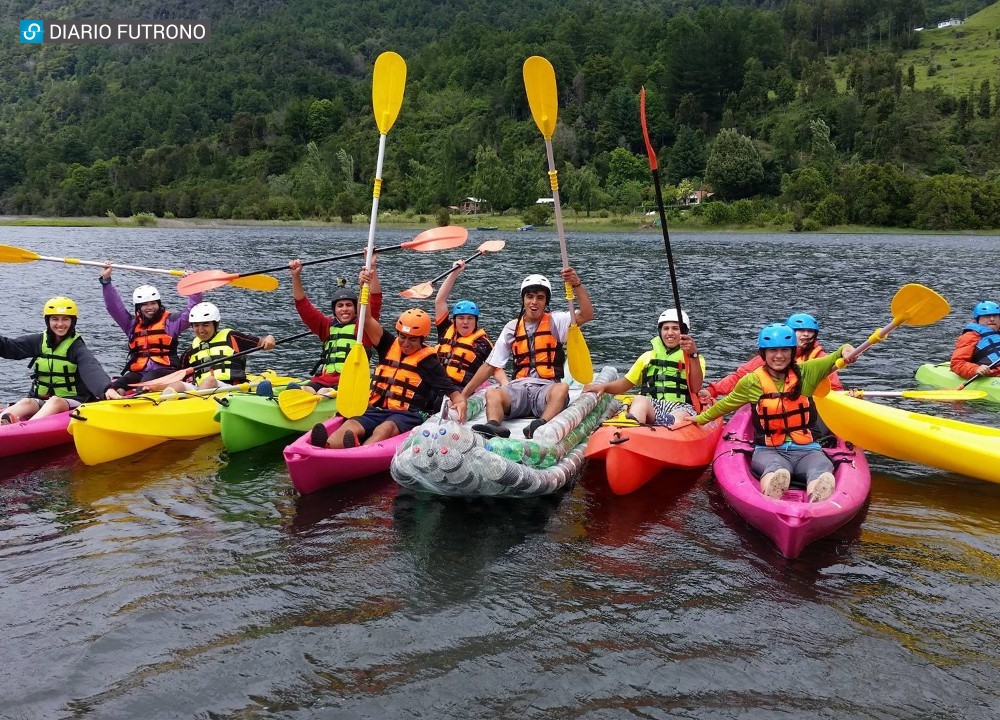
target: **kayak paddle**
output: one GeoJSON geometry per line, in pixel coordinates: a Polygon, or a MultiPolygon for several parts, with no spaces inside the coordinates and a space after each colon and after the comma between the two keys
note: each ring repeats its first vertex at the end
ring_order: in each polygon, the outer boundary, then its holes
{"type": "MultiPolygon", "coordinates": [[[[977,375],[967,380],[955,389],[957,391],[962,391],[970,384],[983,377],[987,377],[987,375],[977,375]]],[[[987,369],[991,370],[997,367],[1000,363],[1000,358],[989,365],[987,369]]]]}
{"type": "MultiPolygon", "coordinates": [[[[443,279],[454,272],[458,267],[453,267],[429,281],[418,284],[400,292],[400,296],[416,299],[424,299],[430,296],[433,291],[433,284],[443,279]]],[[[476,253],[468,257],[464,262],[468,263],[485,253],[498,252],[503,249],[506,243],[502,240],[488,240],[480,245],[476,253]]]]}
{"type": "MultiPolygon", "coordinates": [[[[469,233],[464,227],[448,226],[429,229],[421,233],[414,238],[395,246],[373,249],[377,253],[401,249],[410,249],[421,252],[451,249],[463,245],[469,233]]],[[[206,270],[186,276],[178,283],[177,290],[180,295],[190,295],[195,293],[204,292],[229,284],[237,285],[237,282],[262,273],[288,270],[287,264],[263,270],[238,274],[217,270],[206,270]]],[[[363,256],[368,250],[363,250],[302,262],[303,266],[312,265],[363,256]]]]}
{"type": "MultiPolygon", "coordinates": [[[[531,56],[523,63],[523,77],[532,116],[543,136],[545,143],[557,230],[563,267],[569,266],[558,185],[558,179],[551,140],[556,127],[558,110],[558,95],[554,68],[548,60],[539,56],[531,56]]],[[[593,380],[593,367],[589,349],[576,320],[573,287],[565,282],[565,292],[568,303],[571,322],[566,343],[566,352],[570,373],[577,382],[587,384],[593,380]]]]}
{"type": "Polygon", "coordinates": [[[914,390],[892,391],[870,391],[858,389],[850,392],[856,397],[863,398],[873,397],[896,398],[900,397],[910,399],[933,401],[955,401],[978,400],[986,397],[986,392],[977,390],[914,390]]]}
{"type": "MultiPolygon", "coordinates": [[[[189,375],[219,364],[230,361],[234,358],[248,355],[263,350],[260,345],[249,349],[237,352],[229,356],[222,357],[187,368],[183,368],[172,373],[149,381],[133,384],[131,386],[145,390],[159,390],[175,382],[183,381],[189,375]]],[[[275,346],[313,334],[308,330],[275,341],[275,346]]]]}
{"type": "MultiPolygon", "coordinates": [[[[105,267],[108,263],[98,261],[82,260],[74,258],[66,258],[43,256],[26,249],[7,245],[0,245],[0,262],[9,263],[25,263],[37,261],[44,261],[57,262],[69,265],[80,265],[100,267],[105,267]]],[[[234,279],[232,285],[246,289],[264,291],[272,291],[278,288],[280,282],[272,276],[261,274],[234,279]]],[[[181,277],[185,277],[186,271],[146,267],[111,263],[110,267],[115,269],[171,275],[181,277]]]]}
{"type": "Polygon", "coordinates": [[[308,416],[319,402],[328,397],[336,397],[337,392],[335,389],[330,395],[323,395],[316,393],[311,393],[302,389],[291,388],[280,392],[277,397],[279,408],[286,418],[294,421],[302,419],[308,416]]]}
{"type": "MultiPolygon", "coordinates": [[[[404,93],[407,68],[404,59],[394,52],[384,52],[376,60],[373,74],[372,97],[374,114],[380,135],[369,228],[365,268],[370,271],[374,252],[375,233],[382,180],[382,173],[387,136],[399,113],[404,93]]],[[[344,362],[338,388],[338,413],[344,417],[362,416],[368,406],[371,377],[368,356],[362,345],[362,341],[369,299],[369,287],[367,283],[360,290],[356,341],[344,362]]]]}

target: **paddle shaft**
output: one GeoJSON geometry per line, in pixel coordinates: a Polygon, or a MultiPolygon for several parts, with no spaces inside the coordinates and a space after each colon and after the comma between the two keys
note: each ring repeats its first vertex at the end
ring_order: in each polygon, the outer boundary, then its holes
{"type": "MultiPolygon", "coordinates": [[[[983,377],[987,377],[987,375],[977,375],[970,379],[966,381],[956,388],[956,390],[963,390],[970,384],[983,377]]],[[[988,366],[988,370],[994,369],[998,366],[1000,366],[1000,358],[992,363],[988,366]]]]}
{"type": "MultiPolygon", "coordinates": [[[[231,355],[223,357],[194,366],[185,369],[190,373],[196,373],[202,370],[231,360],[235,358],[245,356],[265,349],[261,346],[257,346],[246,350],[237,352],[231,355]]],[[[275,341],[275,346],[298,339],[313,333],[310,329],[275,341]]]]}
{"type": "Polygon", "coordinates": [[[163,269],[141,266],[137,266],[76,259],[77,258],[64,258],[44,256],[38,255],[37,260],[56,262],[72,265],[82,265],[100,267],[110,267],[114,269],[162,274],[176,276],[184,276],[184,270],[175,270],[163,269]]]}
{"type": "MultiPolygon", "coordinates": [[[[558,186],[558,177],[555,164],[554,155],[551,139],[545,137],[545,143],[549,172],[550,185],[552,190],[553,204],[561,255],[562,267],[569,267],[568,255],[558,186]]],[[[572,286],[565,281],[565,292],[572,324],[577,324],[574,306],[574,295],[572,286]]]]}
{"type": "Polygon", "coordinates": [[[885,327],[876,329],[869,338],[845,357],[840,358],[836,363],[836,368],[841,369],[852,362],[859,356],[875,344],[885,339],[891,331],[906,323],[906,318],[895,319],[885,327]]]}
{"type": "MultiPolygon", "coordinates": [[[[449,275],[455,272],[458,268],[454,266],[433,279],[429,281],[429,284],[433,284],[443,279],[449,275]]],[[[484,251],[480,250],[475,253],[462,261],[467,263],[484,254],[484,251]]]]}

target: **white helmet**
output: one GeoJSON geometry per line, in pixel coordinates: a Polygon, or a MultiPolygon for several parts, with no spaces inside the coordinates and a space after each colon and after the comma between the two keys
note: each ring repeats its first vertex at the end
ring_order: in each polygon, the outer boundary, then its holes
{"type": "Polygon", "coordinates": [[[142,285],[133,290],[132,299],[133,304],[138,305],[150,302],[161,301],[161,296],[156,287],[149,285],[142,285]]]}
{"type": "Polygon", "coordinates": [[[528,276],[522,281],[520,290],[522,295],[529,287],[542,287],[546,289],[551,297],[552,291],[552,287],[550,281],[545,276],[538,274],[533,274],[528,276]]]}
{"type": "MultiPolygon", "coordinates": [[[[677,310],[672,308],[664,311],[659,317],[657,323],[658,328],[665,322],[678,322],[677,310]]],[[[682,324],[686,327],[688,332],[690,332],[690,324],[688,314],[682,311],[681,315],[682,319],[682,324]]]]}
{"type": "Polygon", "coordinates": [[[202,302],[191,308],[189,315],[189,322],[193,323],[208,322],[215,322],[217,323],[221,321],[221,315],[219,310],[216,305],[208,302],[202,302]]]}

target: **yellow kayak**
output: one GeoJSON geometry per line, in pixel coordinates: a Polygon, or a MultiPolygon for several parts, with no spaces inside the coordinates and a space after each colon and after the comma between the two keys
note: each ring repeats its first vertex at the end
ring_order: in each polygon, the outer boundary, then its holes
{"type": "Polygon", "coordinates": [[[852,397],[841,392],[831,392],[825,397],[813,397],[820,415],[833,433],[871,452],[985,480],[1000,483],[1000,429],[930,416],[890,407],[852,397]]]}
{"type": "Polygon", "coordinates": [[[161,393],[148,393],[133,398],[103,401],[82,405],[72,413],[68,429],[73,438],[77,452],[86,465],[95,465],[126,457],[170,440],[193,440],[220,434],[220,425],[214,418],[220,406],[216,400],[241,391],[253,391],[260,380],[268,380],[276,387],[295,379],[276,375],[272,370],[263,374],[249,376],[250,383],[235,388],[212,391],[195,391],[164,398],[161,393]]]}

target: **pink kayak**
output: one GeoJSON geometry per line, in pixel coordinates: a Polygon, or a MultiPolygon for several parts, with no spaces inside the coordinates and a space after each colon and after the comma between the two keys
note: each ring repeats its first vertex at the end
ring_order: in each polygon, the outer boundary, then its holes
{"type": "Polygon", "coordinates": [[[34,451],[72,442],[73,438],[67,431],[71,413],[67,411],[35,420],[18,422],[0,426],[0,457],[6,457],[34,451]]]}
{"type": "Polygon", "coordinates": [[[835,465],[836,490],[831,497],[818,503],[808,503],[804,490],[791,488],[779,499],[768,498],[760,492],[758,479],[751,473],[750,465],[753,443],[750,407],[746,406],[736,413],[728,423],[717,448],[713,469],[721,490],[727,501],[744,519],[774,541],[783,556],[795,559],[808,544],[835,531],[857,514],[868,497],[871,479],[868,463],[862,450],[839,439],[835,448],[824,450],[835,465]]]}
{"type": "MultiPolygon", "coordinates": [[[[395,451],[410,436],[408,431],[382,442],[349,449],[336,450],[316,447],[309,443],[310,433],[306,433],[284,449],[283,454],[295,489],[302,494],[308,494],[329,486],[388,471],[395,451]]],[[[336,416],[323,423],[331,434],[344,422],[344,417],[336,416]]]]}

